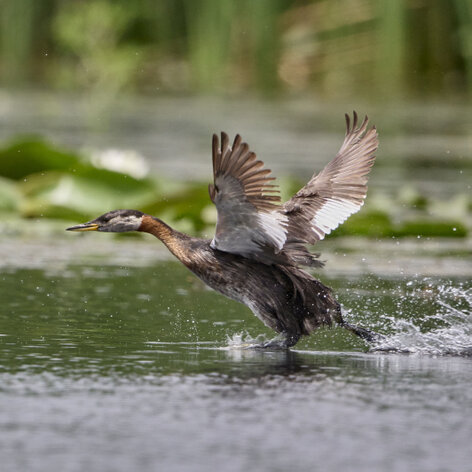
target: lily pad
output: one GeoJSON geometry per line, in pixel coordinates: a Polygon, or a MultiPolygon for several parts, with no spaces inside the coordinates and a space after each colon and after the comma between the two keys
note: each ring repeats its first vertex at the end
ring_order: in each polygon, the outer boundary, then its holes
{"type": "Polygon", "coordinates": [[[73,172],[81,168],[84,164],[80,158],[72,153],[61,151],[41,140],[37,139],[31,139],[18,141],[0,151],[0,176],[6,177],[12,179],[20,179],[34,173],[45,172],[53,170],[59,170],[73,172]]]}
{"type": "Polygon", "coordinates": [[[20,186],[27,200],[23,207],[23,216],[45,216],[57,218],[70,218],[77,215],[83,215],[89,218],[95,217],[110,210],[121,208],[134,208],[138,209],[151,202],[156,200],[157,194],[154,184],[151,180],[144,179],[140,180],[115,172],[102,169],[89,169],[85,168],[73,174],[60,172],[50,172],[46,175],[40,174],[31,175],[20,186]],[[69,214],[66,209],[70,210],[69,214]]]}
{"type": "Polygon", "coordinates": [[[390,218],[387,213],[377,210],[365,211],[352,216],[332,233],[330,235],[331,237],[344,236],[349,236],[354,235],[359,236],[378,237],[378,238],[391,236],[393,232],[393,228],[390,218]]]}
{"type": "Polygon", "coordinates": [[[14,212],[18,211],[22,197],[17,187],[16,182],[10,180],[5,178],[0,177],[0,212],[14,212]]]}
{"type": "Polygon", "coordinates": [[[185,225],[188,226],[188,221],[192,221],[194,231],[200,231],[206,227],[209,223],[205,218],[205,214],[204,210],[211,202],[208,193],[207,185],[189,183],[185,190],[155,201],[149,205],[143,207],[142,209],[147,213],[164,218],[170,221],[188,220],[185,225]]]}
{"type": "Polygon", "coordinates": [[[450,237],[459,238],[466,237],[468,232],[466,227],[462,223],[458,222],[430,221],[429,220],[423,221],[412,221],[403,223],[395,232],[395,236],[400,237],[412,236],[431,237],[450,237]]]}

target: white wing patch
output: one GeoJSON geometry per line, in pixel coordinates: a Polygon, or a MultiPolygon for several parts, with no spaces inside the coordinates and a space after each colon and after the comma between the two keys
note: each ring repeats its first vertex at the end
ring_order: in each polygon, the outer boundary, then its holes
{"type": "Polygon", "coordinates": [[[263,230],[267,237],[267,240],[271,241],[278,250],[282,249],[286,241],[287,237],[287,231],[286,227],[288,222],[288,218],[284,215],[280,213],[276,212],[264,213],[266,212],[262,212],[257,215],[261,229],[263,230]]]}
{"type": "Polygon", "coordinates": [[[354,203],[350,201],[338,199],[333,199],[325,202],[317,212],[312,221],[313,231],[317,233],[322,240],[326,234],[330,234],[331,231],[335,229],[347,219],[351,215],[360,209],[364,202],[358,203],[354,203]]]}

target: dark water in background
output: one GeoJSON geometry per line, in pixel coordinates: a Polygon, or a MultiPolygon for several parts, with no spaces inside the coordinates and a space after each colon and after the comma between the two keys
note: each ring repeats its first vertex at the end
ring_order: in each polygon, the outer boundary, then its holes
{"type": "Polygon", "coordinates": [[[260,352],[242,349],[242,341],[272,336],[246,308],[207,289],[175,261],[142,259],[159,245],[106,240],[116,258],[84,257],[72,243],[74,255],[60,258],[62,244],[50,249],[52,264],[40,267],[47,250],[15,258],[16,263],[4,267],[1,275],[0,314],[0,447],[3,470],[125,471],[134,470],[204,471],[209,470],[239,471],[244,470],[468,471],[471,461],[472,357],[468,357],[472,343],[472,287],[468,275],[447,278],[340,273],[330,279],[325,272],[322,279],[335,289],[351,321],[372,327],[388,336],[378,349],[396,349],[410,354],[367,352],[367,346],[340,328],[320,331],[297,345],[292,352],[260,352]]]}

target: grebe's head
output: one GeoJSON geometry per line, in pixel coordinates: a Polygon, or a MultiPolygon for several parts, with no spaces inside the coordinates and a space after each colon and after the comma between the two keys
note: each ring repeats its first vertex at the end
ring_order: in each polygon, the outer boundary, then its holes
{"type": "Polygon", "coordinates": [[[141,225],[144,213],[136,210],[115,210],[104,214],[93,220],[87,223],[82,224],[67,228],[68,231],[91,231],[114,232],[124,232],[137,231],[141,225]]]}

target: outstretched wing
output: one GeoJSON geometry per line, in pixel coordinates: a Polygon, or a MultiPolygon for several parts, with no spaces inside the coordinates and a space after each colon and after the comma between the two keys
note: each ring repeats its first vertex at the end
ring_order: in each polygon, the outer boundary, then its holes
{"type": "Polygon", "coordinates": [[[281,211],[288,219],[288,227],[287,241],[296,240],[300,243],[314,244],[340,225],[351,215],[359,210],[363,204],[367,190],[367,176],[375,160],[375,153],[378,147],[378,136],[375,127],[368,129],[368,120],[367,115],[362,123],[358,127],[358,117],[355,111],[351,128],[350,117],[346,114],[347,131],[343,144],[337,155],[319,174],[315,174],[311,179],[302,189],[283,205],[281,211]]]}
{"type": "Polygon", "coordinates": [[[313,244],[322,239],[363,205],[367,190],[367,175],[374,162],[379,139],[375,127],[368,129],[368,117],[358,126],[357,112],[353,112],[353,125],[346,114],[347,131],[343,144],[337,155],[319,174],[315,174],[305,186],[283,205],[279,205],[280,199],[276,185],[270,183],[275,179],[269,176],[270,172],[242,140],[238,134],[231,147],[226,133],[221,133],[221,147],[217,136],[213,135],[213,162],[214,184],[209,186],[210,197],[218,209],[216,232],[211,244],[213,248],[255,259],[265,263],[294,264],[321,266],[316,255],[310,253],[304,245],[313,244]]]}
{"type": "Polygon", "coordinates": [[[257,159],[255,153],[251,152],[247,143],[243,143],[240,135],[236,136],[231,147],[228,136],[221,132],[221,147],[217,135],[213,135],[212,149],[214,184],[209,185],[210,197],[217,209],[217,219],[216,232],[211,244],[213,248],[232,253],[254,258],[266,262],[270,262],[271,256],[281,251],[285,243],[287,230],[286,225],[288,218],[277,210],[281,209],[277,186],[271,183],[275,179],[269,176],[271,171],[263,168],[263,162],[257,159]]]}

